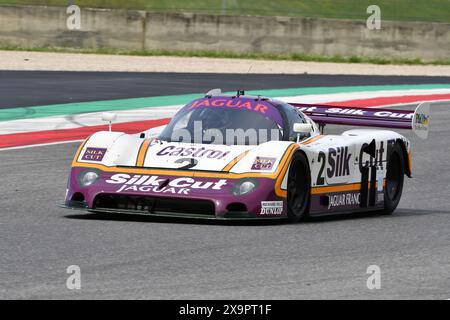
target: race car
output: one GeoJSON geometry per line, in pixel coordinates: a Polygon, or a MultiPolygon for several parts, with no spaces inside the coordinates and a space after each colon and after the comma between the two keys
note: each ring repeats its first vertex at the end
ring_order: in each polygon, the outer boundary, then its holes
{"type": "Polygon", "coordinates": [[[388,215],[395,210],[401,198],[405,175],[412,178],[412,162],[410,141],[396,132],[385,129],[351,129],[338,135],[324,134],[326,124],[411,129],[421,138],[426,138],[429,130],[430,106],[426,102],[413,111],[304,104],[291,104],[261,96],[251,96],[240,90],[234,95],[224,94],[217,88],[181,108],[166,126],[135,134],[110,131],[103,131],[93,134],[82,143],[73,159],[64,207],[109,214],[140,214],[152,216],[202,218],[207,219],[287,219],[294,222],[306,217],[341,213],[375,211],[388,215]]]}

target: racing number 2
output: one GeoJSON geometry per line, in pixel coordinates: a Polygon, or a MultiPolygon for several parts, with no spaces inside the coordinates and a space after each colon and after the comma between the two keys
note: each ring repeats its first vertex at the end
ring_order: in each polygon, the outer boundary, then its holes
{"type": "Polygon", "coordinates": [[[318,161],[320,164],[320,168],[316,184],[319,185],[325,185],[325,167],[328,160],[328,167],[326,171],[326,176],[328,179],[332,179],[336,182],[340,182],[337,180],[342,180],[342,177],[346,177],[350,176],[351,170],[350,170],[352,154],[349,151],[348,145],[343,147],[329,148],[327,153],[321,151],[318,155],[318,161]]]}
{"type": "Polygon", "coordinates": [[[317,179],[316,184],[319,185],[324,185],[325,181],[325,179],[323,175],[325,169],[326,159],[326,154],[323,152],[319,152],[318,157],[318,162],[322,164],[321,165],[317,179]]]}

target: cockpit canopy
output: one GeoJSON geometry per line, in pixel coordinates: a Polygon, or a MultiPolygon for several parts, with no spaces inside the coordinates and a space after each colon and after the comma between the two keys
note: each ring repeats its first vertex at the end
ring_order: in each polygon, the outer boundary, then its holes
{"type": "Polygon", "coordinates": [[[160,140],[175,142],[210,144],[237,145],[258,145],[267,141],[280,140],[295,140],[297,135],[293,131],[293,123],[299,122],[304,123],[305,119],[301,112],[287,104],[276,102],[272,100],[246,96],[214,96],[195,100],[183,107],[175,116],[159,136],[160,140]]]}

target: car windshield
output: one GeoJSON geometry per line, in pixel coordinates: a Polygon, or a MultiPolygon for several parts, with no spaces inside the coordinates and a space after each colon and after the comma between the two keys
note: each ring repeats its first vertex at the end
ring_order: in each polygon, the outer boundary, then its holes
{"type": "MultiPolygon", "coordinates": [[[[273,140],[281,140],[283,136],[282,125],[276,122],[268,115],[258,112],[253,112],[244,108],[226,108],[204,107],[192,109],[185,107],[175,116],[163,131],[158,138],[165,141],[177,142],[211,144],[242,145],[256,145],[273,140]]],[[[275,108],[273,111],[279,112],[275,108]]]]}

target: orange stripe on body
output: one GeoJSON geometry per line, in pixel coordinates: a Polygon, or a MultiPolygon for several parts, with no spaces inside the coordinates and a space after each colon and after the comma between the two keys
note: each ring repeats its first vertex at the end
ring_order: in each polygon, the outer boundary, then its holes
{"type": "MultiPolygon", "coordinates": [[[[329,186],[319,187],[315,187],[311,188],[311,194],[321,194],[330,193],[343,192],[356,191],[360,191],[361,189],[361,183],[353,183],[349,184],[342,184],[329,186]]],[[[387,186],[386,185],[386,180],[384,179],[383,183],[383,187],[387,186]]],[[[375,188],[378,188],[378,182],[375,183],[375,188]]]]}
{"type": "Polygon", "coordinates": [[[287,157],[286,155],[282,164],[280,162],[279,168],[281,167],[282,168],[280,173],[278,176],[275,186],[275,193],[277,196],[286,198],[287,196],[287,191],[280,188],[283,180],[291,161],[289,160],[292,158],[292,154],[300,147],[296,144],[290,146],[287,153],[287,157]]]}
{"type": "Polygon", "coordinates": [[[78,159],[81,153],[81,152],[86,144],[90,137],[88,137],[88,139],[87,137],[83,143],[82,142],[78,149],[75,156],[74,157],[72,162],[72,166],[76,166],[77,162],[78,164],[78,159]]]}
{"type": "Polygon", "coordinates": [[[408,154],[408,161],[409,171],[412,176],[412,154],[410,151],[408,154]]]}
{"type": "MultiPolygon", "coordinates": [[[[294,150],[298,149],[298,145],[292,144],[285,153],[277,169],[274,173],[261,173],[257,172],[245,173],[212,172],[195,171],[195,177],[212,178],[218,178],[239,179],[251,177],[252,178],[265,178],[276,179],[280,176],[280,172],[285,173],[287,169],[286,164],[290,162],[290,158],[294,150]]],[[[87,163],[74,161],[72,165],[74,167],[89,168],[93,168],[108,172],[118,172],[138,174],[164,175],[181,176],[188,176],[192,175],[192,171],[166,169],[134,168],[110,167],[100,164],[87,163]]]]}
{"type": "Polygon", "coordinates": [[[227,172],[231,170],[237,162],[238,162],[249,153],[249,151],[245,151],[236,157],[225,166],[222,170],[223,171],[227,172]]]}
{"type": "Polygon", "coordinates": [[[315,187],[311,188],[311,194],[318,194],[331,193],[338,192],[353,191],[357,191],[361,189],[361,183],[354,183],[352,184],[346,184],[333,186],[315,187]]]}
{"type": "MultiPolygon", "coordinates": [[[[192,176],[193,171],[176,170],[168,169],[135,168],[112,167],[108,167],[104,165],[98,164],[86,163],[82,163],[78,162],[72,167],[87,168],[93,168],[98,169],[105,172],[118,172],[138,174],[157,175],[185,176],[192,176]]],[[[247,177],[262,178],[268,178],[275,179],[277,176],[277,172],[271,174],[253,173],[239,173],[213,172],[209,172],[195,171],[195,177],[212,178],[220,178],[239,179],[247,177]]]]}
{"type": "Polygon", "coordinates": [[[151,141],[150,139],[145,139],[147,140],[144,140],[140,147],[137,158],[136,165],[138,167],[143,167],[146,155],[151,141]]]}
{"type": "Polygon", "coordinates": [[[323,135],[320,135],[316,136],[306,140],[300,144],[307,145],[316,141],[319,140],[319,139],[324,137],[323,135]]]}

